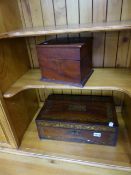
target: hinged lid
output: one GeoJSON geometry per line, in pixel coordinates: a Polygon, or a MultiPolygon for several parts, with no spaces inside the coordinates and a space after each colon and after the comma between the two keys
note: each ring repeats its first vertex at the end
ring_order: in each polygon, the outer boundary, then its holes
{"type": "Polygon", "coordinates": [[[110,127],[114,127],[118,126],[118,122],[117,121],[115,108],[113,100],[113,98],[111,97],[105,96],[107,97],[99,96],[95,96],[75,95],[49,95],[49,96],[46,101],[44,106],[40,112],[39,117],[38,115],[37,120],[42,121],[59,123],[60,122],[73,124],[96,125],[102,125],[110,127]]]}
{"type": "Polygon", "coordinates": [[[78,46],[78,48],[83,47],[81,46],[85,44],[89,41],[92,40],[92,37],[72,37],[70,38],[57,38],[45,41],[44,42],[39,44],[40,45],[44,47],[52,47],[50,46],[55,47],[66,47],[67,45],[68,49],[70,46],[71,48],[73,47],[77,48],[78,46]]]}

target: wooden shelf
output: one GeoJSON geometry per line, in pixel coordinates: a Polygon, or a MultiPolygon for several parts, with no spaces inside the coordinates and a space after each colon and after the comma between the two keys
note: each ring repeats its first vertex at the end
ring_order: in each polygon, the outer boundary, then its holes
{"type": "Polygon", "coordinates": [[[100,145],[88,144],[69,142],[58,141],[46,140],[40,140],[38,136],[37,130],[35,122],[35,117],[34,119],[31,123],[24,135],[20,149],[22,151],[28,152],[37,157],[38,156],[42,158],[46,158],[50,159],[61,160],[86,165],[106,167],[114,169],[118,169],[129,170],[131,171],[130,155],[129,148],[130,148],[127,135],[126,135],[124,123],[120,113],[118,113],[118,118],[120,127],[119,128],[119,135],[118,139],[117,146],[113,147],[114,146],[106,146],[100,145]]]}
{"type": "Polygon", "coordinates": [[[84,87],[82,88],[77,87],[73,86],[51,83],[40,81],[41,75],[40,70],[38,69],[34,69],[30,70],[20,78],[4,93],[4,97],[7,98],[11,97],[15,95],[19,92],[26,89],[38,88],[42,88],[67,89],[91,89],[112,90],[116,90],[124,92],[131,96],[131,70],[127,69],[123,69],[105,68],[96,68],[84,87]]]}
{"type": "Polygon", "coordinates": [[[94,23],[74,25],[57,26],[49,27],[35,27],[31,28],[21,29],[14,31],[12,31],[5,33],[0,34],[0,39],[5,38],[22,37],[36,36],[43,35],[52,35],[56,34],[71,33],[87,32],[91,32],[108,31],[114,31],[123,30],[127,30],[131,29],[131,20],[127,20],[129,21],[120,21],[112,22],[94,23]]]}

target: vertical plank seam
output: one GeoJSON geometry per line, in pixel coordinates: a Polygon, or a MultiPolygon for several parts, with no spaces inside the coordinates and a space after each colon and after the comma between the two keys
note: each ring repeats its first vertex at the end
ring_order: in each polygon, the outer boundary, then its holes
{"type": "Polygon", "coordinates": [[[107,23],[107,19],[108,9],[108,0],[106,2],[106,15],[105,19],[106,17],[106,21],[107,23]]]}
{"type": "Polygon", "coordinates": [[[25,26],[25,20],[22,8],[21,0],[17,0],[18,6],[20,12],[20,16],[22,21],[22,25],[25,29],[26,24],[25,26]]]}
{"type": "MultiPolygon", "coordinates": [[[[126,57],[126,61],[125,66],[128,67],[127,62],[128,64],[128,57],[130,45],[130,39],[128,42],[128,47],[126,57]]],[[[131,35],[131,34],[130,33],[130,35],[131,35]]]]}
{"type": "Polygon", "coordinates": [[[120,32],[118,32],[117,47],[116,52],[115,64],[115,68],[117,68],[117,63],[118,51],[120,38],[120,32]]]}
{"type": "MultiPolygon", "coordinates": [[[[34,67],[34,63],[32,57],[31,49],[30,48],[29,39],[26,39],[26,43],[29,56],[30,59],[30,63],[32,68],[34,67]]],[[[20,2],[21,10],[23,18],[24,26],[27,27],[26,25],[25,18],[22,6],[22,4],[21,0],[18,2],[20,2]]]]}
{"type": "MultiPolygon", "coordinates": [[[[66,14],[66,23],[68,27],[68,23],[67,10],[67,1],[65,0],[65,4],[66,14]]],[[[69,39],[69,34],[67,34],[67,39],[69,39]]]]}
{"type": "Polygon", "coordinates": [[[6,143],[10,144],[10,142],[9,138],[6,133],[5,128],[2,123],[0,120],[0,126],[2,130],[6,140],[6,142],[2,142],[4,143],[8,142],[6,143]]]}
{"type": "Polygon", "coordinates": [[[41,0],[40,1],[41,13],[42,17],[43,25],[44,28],[44,19],[43,15],[42,4],[41,0]]]}
{"type": "Polygon", "coordinates": [[[16,135],[16,132],[13,126],[14,125],[10,125],[10,120],[9,122],[8,118],[6,114],[6,111],[5,111],[1,101],[0,102],[1,110],[2,110],[4,117],[4,121],[5,121],[8,128],[9,133],[10,132],[11,139],[10,141],[10,137],[7,136],[9,140],[9,144],[10,144],[16,147],[18,146],[18,139],[16,135]],[[13,140],[13,144],[12,142],[13,140]]]}
{"type": "MultiPolygon", "coordinates": [[[[78,0],[78,22],[80,26],[80,0],[78,0]]],[[[79,32],[79,34],[79,39],[81,36],[79,32]]]]}
{"type": "Polygon", "coordinates": [[[130,33],[130,37],[129,44],[129,48],[127,58],[127,67],[130,68],[131,58],[130,50],[131,42],[131,31],[130,33]],[[129,63],[129,64],[128,65],[128,63],[129,63]]]}
{"type": "MultiPolygon", "coordinates": [[[[103,63],[102,67],[104,67],[105,58],[105,54],[106,42],[106,32],[104,32],[104,43],[103,56],[103,61],[102,65],[103,63]]],[[[108,7],[108,0],[106,0],[106,14],[105,19],[107,23],[107,19],[108,7]]]]}
{"type": "Polygon", "coordinates": [[[91,20],[93,24],[93,0],[92,1],[92,20],[91,20]]]}
{"type": "Polygon", "coordinates": [[[53,11],[54,17],[54,21],[56,27],[56,18],[54,5],[54,0],[52,0],[53,11]]]}
{"type": "MultiPolygon", "coordinates": [[[[119,45],[120,39],[120,32],[119,30],[118,35],[117,48],[116,56],[115,63],[115,68],[119,67],[117,66],[118,54],[119,45]]],[[[120,18],[120,22],[122,17],[123,4],[123,0],[122,0],[121,7],[120,18]]]]}
{"type": "MultiPolygon", "coordinates": [[[[52,0],[53,11],[54,17],[54,21],[56,27],[56,20],[55,9],[54,4],[54,0],[52,0]]],[[[57,33],[56,35],[56,40],[57,38],[57,33]]]]}
{"type": "MultiPolygon", "coordinates": [[[[28,52],[30,52],[31,59],[30,59],[32,66],[33,69],[34,67],[34,63],[31,50],[29,40],[28,38],[27,43],[29,45],[28,50],[28,52]]],[[[25,18],[23,10],[23,8],[22,8],[23,18],[24,18],[25,26],[28,27],[26,25],[25,18]]],[[[33,24],[32,19],[31,12],[30,12],[31,26],[33,26],[33,24]]],[[[30,10],[30,8],[29,1],[27,0],[27,4],[30,10]]],[[[22,6],[22,4],[23,3],[21,3],[21,8],[22,6]]],[[[20,0],[20,2],[22,1],[20,0]]]]}
{"type": "Polygon", "coordinates": [[[33,26],[33,22],[31,12],[30,7],[29,0],[27,0],[29,9],[29,11],[31,22],[32,28],[33,26]]]}

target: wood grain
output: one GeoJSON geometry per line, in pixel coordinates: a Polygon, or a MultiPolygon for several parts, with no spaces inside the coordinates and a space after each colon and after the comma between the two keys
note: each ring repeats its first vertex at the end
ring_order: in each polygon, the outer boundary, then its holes
{"type": "MultiPolygon", "coordinates": [[[[105,36],[105,32],[97,33],[93,34],[94,41],[93,42],[93,63],[94,67],[103,67],[104,57],[104,50],[105,36]]],[[[106,16],[107,0],[103,0],[97,1],[98,0],[93,0],[93,24],[95,24],[95,22],[106,22],[106,16]]]]}
{"type": "MultiPolygon", "coordinates": [[[[79,20],[79,1],[77,0],[73,0],[69,1],[71,0],[66,0],[66,4],[67,16],[67,23],[69,26],[72,25],[79,25],[80,21],[79,20]]],[[[71,33],[70,32],[69,37],[78,37],[79,36],[78,32],[76,33],[71,33]]]]}
{"type": "Polygon", "coordinates": [[[122,14],[122,15],[121,19],[124,20],[130,20],[131,18],[131,1],[129,0],[123,0],[122,14]]]}
{"type": "MultiPolygon", "coordinates": [[[[0,77],[1,81],[0,82],[0,90],[1,90],[3,94],[8,88],[12,84],[25,73],[29,70],[30,66],[29,61],[28,54],[26,46],[26,42],[24,38],[22,39],[14,39],[10,40],[6,39],[7,40],[0,41],[0,68],[1,72],[0,77]]],[[[15,124],[15,119],[19,121],[19,115],[23,117],[27,111],[25,110],[29,109],[29,107],[28,103],[29,103],[28,99],[32,100],[36,98],[36,94],[35,93],[31,96],[30,92],[27,96],[27,101],[27,105],[24,105],[15,110],[15,107],[19,106],[21,103],[22,99],[26,97],[21,96],[17,96],[17,102],[12,100],[13,101],[9,100],[6,104],[0,93],[0,106],[3,112],[1,113],[1,117],[0,121],[2,125],[5,132],[6,137],[8,144],[12,146],[13,147],[17,147],[20,140],[19,136],[21,135],[21,131],[25,129],[23,128],[25,127],[21,128],[19,126],[18,130],[15,128],[18,126],[16,122],[15,124]],[[17,136],[17,130],[19,132],[20,129],[20,132],[17,136]]],[[[0,9],[2,17],[5,19],[1,21],[0,20],[0,25],[6,26],[5,27],[5,31],[7,31],[11,29],[15,29],[22,28],[23,23],[22,22],[20,14],[24,14],[23,13],[19,11],[20,3],[18,7],[18,1],[11,1],[10,3],[6,1],[1,1],[0,9]]],[[[25,126],[27,126],[26,120],[24,117],[23,124],[25,121],[25,126]]],[[[30,109],[33,112],[37,108],[31,109],[31,106],[30,109]]]]}
{"type": "Polygon", "coordinates": [[[100,174],[109,175],[130,175],[130,170],[126,171],[119,170],[115,170],[110,167],[103,168],[100,166],[91,166],[86,164],[78,163],[74,161],[62,160],[55,158],[42,157],[42,156],[35,154],[34,155],[21,151],[17,151],[12,151],[12,153],[8,153],[0,152],[0,168],[1,174],[8,175],[8,174],[13,175],[17,175],[19,171],[19,175],[27,174],[30,175],[37,175],[35,174],[43,175],[43,171],[45,175],[59,175],[63,174],[64,175],[68,174],[73,175],[98,175],[98,171],[100,174]]]}
{"type": "MultiPolygon", "coordinates": [[[[46,18],[42,13],[42,3],[38,2],[34,2],[33,0],[25,0],[21,1],[21,9],[22,9],[24,17],[26,24],[28,24],[27,27],[32,27],[34,22],[35,25],[35,14],[40,17],[39,18],[36,22],[36,26],[41,26],[43,30],[43,25],[41,22],[41,15],[43,21],[50,21],[50,17],[51,18],[53,19],[49,26],[55,26],[56,24],[58,28],[60,24],[62,28],[61,24],[66,26],[68,21],[70,21],[71,25],[75,21],[74,19],[70,20],[70,14],[69,16],[67,15],[71,13],[71,14],[76,20],[75,25],[80,23],[82,26],[82,24],[86,24],[89,22],[93,22],[93,26],[97,22],[102,22],[107,20],[107,21],[112,23],[116,23],[116,20],[120,21],[120,15],[122,21],[129,20],[131,19],[130,14],[130,0],[109,0],[107,3],[106,0],[87,0],[89,1],[83,0],[76,1],[70,0],[69,2],[69,10],[68,7],[68,3],[64,0],[55,0],[48,2],[44,2],[44,8],[46,8],[45,15],[46,13],[46,18]],[[32,1],[33,3],[34,4],[30,5],[32,1]],[[74,14],[78,14],[79,15],[74,15],[74,14]],[[50,12],[51,14],[47,13],[50,12]]],[[[94,36],[94,48],[93,65],[96,67],[113,67],[118,66],[119,68],[120,63],[116,64],[117,50],[120,52],[121,48],[125,47],[124,45],[120,45],[120,49],[119,50],[118,43],[118,38],[117,32],[113,33],[113,32],[108,35],[108,31],[106,34],[106,39],[104,33],[95,33],[94,36]]],[[[123,56],[119,56],[121,57],[123,61],[119,61],[121,62],[121,67],[128,67],[130,66],[131,58],[129,57],[130,53],[130,48],[129,44],[126,44],[129,49],[126,48],[124,52],[123,56]],[[128,56],[128,58],[124,58],[128,56]],[[125,64],[126,61],[126,66],[125,64]]],[[[56,33],[58,38],[59,37],[63,36],[67,36],[68,35],[64,33],[60,34],[56,33]]],[[[85,32],[81,32],[81,36],[86,36],[89,35],[85,32]]],[[[47,36],[48,39],[53,37],[54,38],[53,34],[47,36]]],[[[37,43],[42,40],[39,37],[37,42],[37,37],[35,43],[37,43]]],[[[37,62],[37,57],[33,57],[34,62],[37,62]]],[[[33,46],[34,49],[30,52],[32,52],[32,56],[34,55],[33,53],[35,49],[33,46]]],[[[75,35],[80,32],[77,29],[76,34],[71,34],[75,35]]],[[[125,38],[124,35],[121,37],[125,38]]],[[[63,30],[65,27],[63,25],[63,30]]],[[[126,34],[125,30],[124,33],[126,34]]],[[[45,23],[44,26],[46,26],[45,23]]],[[[129,38],[130,40],[130,35],[129,38]]]]}
{"type": "Polygon", "coordinates": [[[0,77],[1,81],[0,82],[0,88],[2,92],[5,92],[11,85],[13,83],[25,73],[29,70],[30,66],[29,67],[29,62],[28,55],[25,43],[25,40],[21,38],[20,40],[15,39],[9,40],[1,40],[0,43],[0,68],[1,72],[0,77]]]}
{"type": "Polygon", "coordinates": [[[123,32],[120,32],[119,41],[117,54],[116,67],[126,67],[127,65],[127,61],[129,46],[130,42],[129,44],[130,38],[130,32],[125,32],[127,33],[123,32]]]}
{"type": "Polygon", "coordinates": [[[35,90],[27,90],[29,91],[22,92],[12,98],[8,99],[5,99],[5,102],[10,115],[10,119],[16,134],[18,141],[17,145],[18,144],[19,145],[22,139],[23,135],[32,119],[32,118],[36,112],[36,111],[38,108],[38,101],[35,90]]]}
{"type": "Polygon", "coordinates": [[[79,2],[80,16],[80,24],[86,24],[92,22],[92,0],[87,0],[89,1],[85,0],[80,0],[79,2]]]}
{"type": "MultiPolygon", "coordinates": [[[[116,61],[117,52],[118,42],[118,32],[112,32],[114,33],[108,32],[106,34],[105,42],[105,46],[104,63],[104,67],[115,67],[116,61]]],[[[110,0],[108,1],[107,14],[107,20],[108,22],[120,20],[121,14],[122,0],[110,0]]]]}
{"type": "Polygon", "coordinates": [[[44,20],[44,26],[55,26],[55,24],[54,13],[52,0],[47,0],[49,1],[45,0],[41,0],[42,11],[44,20]]]}
{"type": "Polygon", "coordinates": [[[17,1],[11,0],[10,1],[10,2],[7,0],[1,0],[0,5],[0,33],[2,32],[6,32],[12,30],[14,30],[22,28],[22,23],[20,15],[18,6],[17,1]]]}
{"type": "Polygon", "coordinates": [[[62,25],[66,25],[67,24],[66,13],[66,7],[65,0],[54,0],[54,9],[55,19],[56,25],[59,25],[57,26],[62,25]]]}
{"type": "Polygon", "coordinates": [[[118,32],[112,32],[114,33],[109,32],[107,34],[106,32],[105,44],[105,48],[104,63],[104,67],[115,67],[116,61],[117,52],[118,36],[118,32]]]}
{"type": "MultiPolygon", "coordinates": [[[[54,8],[55,22],[56,26],[67,25],[67,13],[66,4],[66,0],[54,0],[54,8]]],[[[67,37],[67,34],[61,34],[57,35],[57,38],[62,37],[67,37]]]]}
{"type": "Polygon", "coordinates": [[[30,13],[32,20],[33,27],[37,26],[35,27],[39,26],[43,26],[44,21],[43,23],[42,12],[41,5],[41,1],[39,0],[35,1],[37,0],[29,0],[30,12],[30,13]]]}
{"type": "Polygon", "coordinates": [[[36,88],[63,89],[83,89],[108,90],[114,90],[123,91],[128,94],[131,95],[131,80],[130,82],[131,76],[131,70],[127,69],[116,69],[106,68],[102,69],[98,68],[99,69],[94,69],[94,71],[92,75],[83,88],[79,88],[74,86],[64,85],[52,83],[49,83],[41,81],[40,80],[41,76],[40,71],[41,70],[35,69],[29,71],[17,81],[4,93],[4,97],[7,98],[14,96],[14,95],[23,90],[27,89],[36,88]]]}
{"type": "Polygon", "coordinates": [[[58,34],[71,33],[88,32],[93,32],[108,31],[112,31],[127,30],[131,29],[131,22],[129,21],[125,21],[121,22],[112,22],[104,23],[106,22],[100,23],[96,23],[94,22],[93,24],[89,23],[90,24],[86,24],[76,25],[78,24],[70,25],[68,27],[68,25],[52,27],[37,27],[29,28],[13,31],[12,31],[5,33],[1,33],[0,35],[0,39],[6,38],[21,37],[37,36],[44,35],[51,35],[58,34]]]}
{"type": "Polygon", "coordinates": [[[5,147],[10,147],[17,148],[17,144],[18,142],[15,131],[11,122],[10,115],[8,111],[4,100],[0,91],[0,121],[3,133],[5,138],[6,144],[6,146],[4,142],[4,146],[3,144],[0,145],[5,147]]]}
{"type": "Polygon", "coordinates": [[[123,118],[124,120],[128,135],[130,142],[131,144],[131,116],[130,118],[131,114],[131,98],[127,95],[125,93],[123,105],[123,109],[122,112],[125,117],[123,118]]]}
{"type": "Polygon", "coordinates": [[[23,1],[20,0],[19,5],[21,7],[22,15],[21,13],[22,16],[21,17],[23,20],[25,24],[25,27],[32,27],[33,26],[32,21],[31,12],[29,4],[29,1],[27,0],[21,0],[23,1]]]}
{"type": "MultiPolygon", "coordinates": [[[[129,62],[128,58],[128,54],[130,51],[130,30],[129,32],[125,32],[121,31],[119,37],[118,50],[116,63],[116,67],[128,67],[128,64],[127,63],[129,62]]],[[[128,11],[131,11],[131,1],[129,0],[124,0],[123,3],[121,17],[121,21],[127,20],[131,19],[131,13],[128,11]]]]}
{"type": "Polygon", "coordinates": [[[130,163],[130,159],[128,144],[129,142],[124,134],[124,128],[123,121],[121,118],[120,114],[118,113],[119,118],[118,116],[120,126],[118,142],[116,147],[104,146],[89,144],[75,143],[59,141],[45,140],[41,141],[38,136],[35,121],[32,121],[32,122],[29,127],[24,136],[20,149],[25,151],[27,152],[31,152],[36,153],[40,155],[52,157],[61,157],[61,159],[76,160],[76,163],[79,158],[79,160],[78,165],[80,161],[82,164],[86,163],[92,165],[92,166],[96,164],[96,166],[101,164],[101,167],[103,167],[107,164],[109,168],[111,165],[113,169],[120,169],[120,165],[123,170],[127,167],[131,167],[130,163]]]}

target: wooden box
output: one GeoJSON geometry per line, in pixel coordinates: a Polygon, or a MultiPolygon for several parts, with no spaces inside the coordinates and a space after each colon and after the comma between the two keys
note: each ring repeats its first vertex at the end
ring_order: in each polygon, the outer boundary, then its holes
{"type": "Polygon", "coordinates": [[[37,118],[36,117],[36,122],[40,139],[51,139],[67,141],[80,142],[99,144],[108,145],[115,145],[117,140],[118,128],[118,124],[115,109],[114,103],[112,97],[95,96],[63,95],[50,95],[46,101],[37,118]]]}
{"type": "Polygon", "coordinates": [[[62,38],[58,38],[60,39],[56,39],[48,41],[47,41],[38,45],[37,46],[37,50],[39,63],[41,70],[42,76],[42,80],[52,82],[60,83],[69,84],[77,86],[83,86],[86,82],[87,80],[90,76],[92,72],[92,38],[72,38],[68,39],[62,38]]]}

